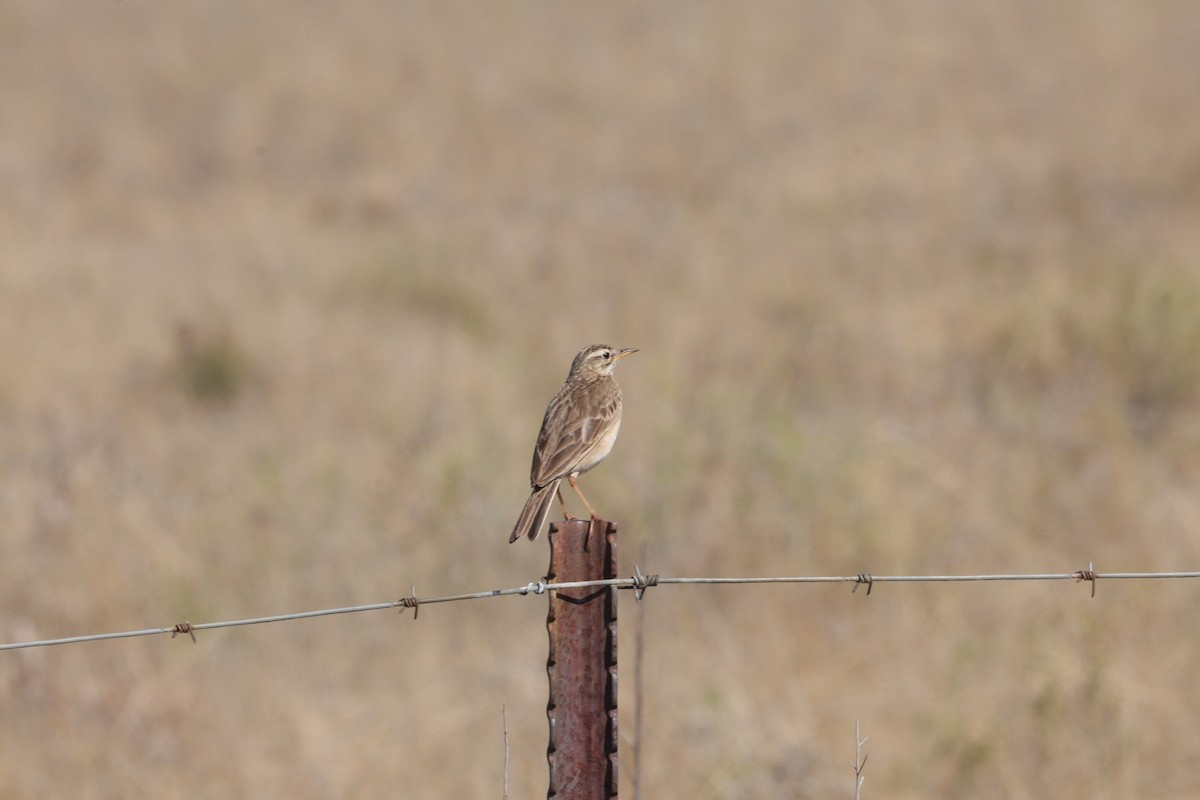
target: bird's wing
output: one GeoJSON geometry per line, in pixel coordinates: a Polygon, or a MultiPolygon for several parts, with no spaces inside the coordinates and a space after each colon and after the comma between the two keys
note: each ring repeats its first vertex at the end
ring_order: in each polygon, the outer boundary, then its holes
{"type": "Polygon", "coordinates": [[[586,412],[563,391],[553,398],[547,410],[535,448],[531,471],[531,486],[540,487],[570,474],[618,419],[619,394],[602,408],[586,412]]]}

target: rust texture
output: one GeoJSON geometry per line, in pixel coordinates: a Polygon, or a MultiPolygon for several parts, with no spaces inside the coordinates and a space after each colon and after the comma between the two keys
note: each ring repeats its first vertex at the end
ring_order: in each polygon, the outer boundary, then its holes
{"type": "MultiPolygon", "coordinates": [[[[548,619],[549,653],[547,664],[550,691],[547,712],[549,727],[548,759],[550,775],[548,797],[563,800],[606,800],[617,797],[618,754],[617,739],[617,590],[611,586],[550,591],[548,619]]],[[[616,523],[604,520],[571,520],[550,525],[551,561],[547,579],[558,583],[616,578],[616,523]]]]}

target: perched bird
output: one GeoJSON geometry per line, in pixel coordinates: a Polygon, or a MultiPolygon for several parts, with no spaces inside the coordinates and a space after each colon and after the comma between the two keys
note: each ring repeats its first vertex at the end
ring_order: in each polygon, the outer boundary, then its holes
{"type": "Polygon", "coordinates": [[[622,412],[622,393],[612,374],[617,361],[636,352],[637,348],[616,349],[604,343],[583,348],[574,358],[567,378],[547,407],[533,455],[530,480],[532,492],[510,536],[510,544],[524,534],[531,540],[536,539],[544,523],[553,497],[557,495],[566,519],[574,519],[567,511],[559,488],[561,480],[565,478],[581,499],[594,519],[600,518],[576,484],[575,478],[599,464],[611,451],[619,430],[622,412]]]}

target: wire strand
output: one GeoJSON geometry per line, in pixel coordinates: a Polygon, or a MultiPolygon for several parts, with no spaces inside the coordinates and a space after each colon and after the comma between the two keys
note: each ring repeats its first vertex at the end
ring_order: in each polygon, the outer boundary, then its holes
{"type": "Polygon", "coordinates": [[[636,577],[575,582],[551,583],[541,580],[517,587],[462,594],[421,598],[413,596],[386,602],[235,620],[193,624],[184,622],[172,626],[110,633],[104,633],[43,640],[0,644],[0,651],[155,635],[189,633],[206,630],[290,621],[335,615],[394,609],[416,608],[425,605],[517,595],[542,594],[548,590],[600,587],[611,587],[644,591],[648,585],[726,585],[850,583],[856,585],[882,583],[1035,581],[1090,581],[1094,589],[1098,580],[1200,579],[1200,572],[1134,572],[1102,573],[1093,571],[1090,564],[1089,569],[1066,573],[945,575],[874,575],[867,573],[851,576],[714,577],[683,577],[643,576],[638,568],[636,577]]]}

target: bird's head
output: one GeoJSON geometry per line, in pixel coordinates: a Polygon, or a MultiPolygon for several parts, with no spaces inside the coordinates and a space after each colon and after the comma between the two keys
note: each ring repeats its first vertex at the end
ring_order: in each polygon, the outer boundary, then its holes
{"type": "Polygon", "coordinates": [[[618,349],[606,344],[596,344],[583,348],[574,358],[570,371],[570,376],[607,376],[611,375],[617,361],[631,354],[638,352],[637,348],[618,349]]]}

